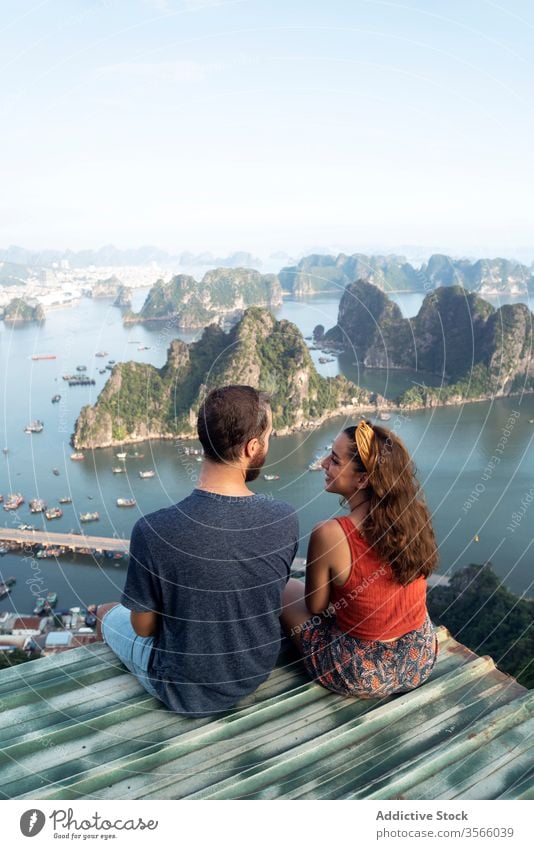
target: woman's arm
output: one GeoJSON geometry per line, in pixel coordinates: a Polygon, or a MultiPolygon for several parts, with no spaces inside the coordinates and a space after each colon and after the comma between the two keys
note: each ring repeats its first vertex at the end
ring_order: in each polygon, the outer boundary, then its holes
{"type": "Polygon", "coordinates": [[[308,546],[305,585],[305,600],[309,611],[314,614],[318,614],[326,610],[330,602],[331,565],[333,550],[335,546],[335,533],[332,525],[337,523],[328,520],[318,525],[313,529],[308,546]]]}

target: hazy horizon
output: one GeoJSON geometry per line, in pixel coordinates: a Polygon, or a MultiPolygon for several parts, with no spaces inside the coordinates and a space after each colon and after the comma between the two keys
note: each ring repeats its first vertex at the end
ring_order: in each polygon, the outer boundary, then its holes
{"type": "Polygon", "coordinates": [[[534,11],[525,0],[511,0],[506,8],[482,1],[431,0],[409,7],[397,0],[334,0],[328,6],[295,0],[285,3],[183,0],[58,0],[54,3],[5,0],[0,28],[2,51],[3,189],[0,201],[0,244],[78,250],[94,245],[156,245],[164,250],[225,255],[241,249],[262,257],[279,250],[297,257],[327,246],[328,252],[407,253],[398,246],[439,246],[439,251],[456,256],[534,259],[534,213],[531,202],[532,73],[530,58],[534,11]]]}

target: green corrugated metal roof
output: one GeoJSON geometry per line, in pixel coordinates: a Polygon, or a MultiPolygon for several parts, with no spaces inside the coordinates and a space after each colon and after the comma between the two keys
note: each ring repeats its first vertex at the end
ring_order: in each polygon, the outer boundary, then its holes
{"type": "Polygon", "coordinates": [[[445,628],[439,628],[440,652],[430,680],[413,692],[380,700],[357,700],[338,696],[309,681],[291,649],[285,650],[271,676],[239,709],[217,718],[189,719],[172,714],[146,693],[102,642],[0,672],[0,797],[42,799],[296,798],[453,799],[534,798],[534,764],[532,754],[534,694],[494,667],[492,659],[479,657],[451,638],[445,628]]]}

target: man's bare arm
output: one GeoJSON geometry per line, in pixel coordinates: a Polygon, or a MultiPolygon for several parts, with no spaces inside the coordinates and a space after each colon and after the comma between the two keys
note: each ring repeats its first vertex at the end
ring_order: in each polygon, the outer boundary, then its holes
{"type": "Polygon", "coordinates": [[[155,635],[157,631],[158,623],[158,614],[152,611],[150,612],[131,612],[131,623],[134,630],[138,636],[147,637],[155,635]]]}

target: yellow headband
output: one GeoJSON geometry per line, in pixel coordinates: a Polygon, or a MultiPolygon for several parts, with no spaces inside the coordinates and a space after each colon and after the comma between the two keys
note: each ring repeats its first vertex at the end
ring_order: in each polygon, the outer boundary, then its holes
{"type": "Polygon", "coordinates": [[[355,438],[357,449],[363,464],[369,473],[371,470],[371,465],[370,461],[372,450],[372,446],[375,434],[373,429],[365,420],[361,420],[356,427],[355,438]]]}

